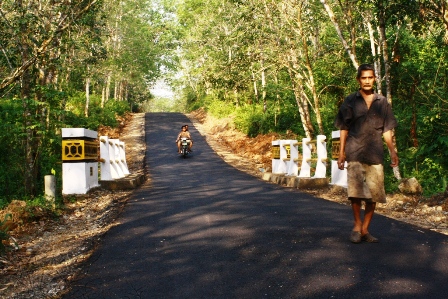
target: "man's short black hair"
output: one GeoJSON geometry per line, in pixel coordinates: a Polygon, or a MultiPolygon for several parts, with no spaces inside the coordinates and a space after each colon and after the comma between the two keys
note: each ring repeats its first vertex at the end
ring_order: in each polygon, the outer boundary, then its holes
{"type": "Polygon", "coordinates": [[[371,70],[372,70],[375,75],[375,70],[373,65],[369,64],[363,64],[359,66],[357,72],[357,78],[358,80],[361,76],[362,71],[371,70]]]}

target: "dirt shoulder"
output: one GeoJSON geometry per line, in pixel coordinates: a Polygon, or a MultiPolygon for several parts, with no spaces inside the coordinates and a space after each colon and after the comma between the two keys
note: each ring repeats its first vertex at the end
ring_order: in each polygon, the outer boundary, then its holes
{"type": "MultiPolygon", "coordinates": [[[[11,238],[7,244],[11,249],[6,256],[0,257],[0,298],[60,298],[66,291],[69,282],[74,280],[82,265],[91,255],[105,233],[116,224],[116,220],[133,191],[110,191],[99,189],[86,195],[64,198],[64,208],[58,211],[58,217],[40,216],[38,210],[33,211],[35,220],[16,223],[10,232],[11,238]]],[[[268,171],[271,163],[270,151],[271,141],[279,136],[272,134],[249,138],[233,128],[229,119],[219,120],[210,117],[202,109],[188,115],[197,129],[210,145],[226,162],[244,172],[260,177],[260,167],[268,171]]],[[[425,228],[448,234],[446,193],[430,199],[393,194],[388,196],[388,203],[380,206],[378,210],[381,214],[425,228]]],[[[131,115],[123,120],[121,128],[117,130],[102,128],[98,135],[107,135],[112,138],[118,138],[126,143],[126,159],[131,173],[145,172],[145,150],[144,113],[131,115]]],[[[343,204],[347,204],[345,189],[329,187],[317,190],[302,190],[316,196],[343,204]]],[[[19,213],[20,209],[12,206],[10,211],[19,213]]],[[[15,204],[20,207],[20,201],[15,204]]]]}

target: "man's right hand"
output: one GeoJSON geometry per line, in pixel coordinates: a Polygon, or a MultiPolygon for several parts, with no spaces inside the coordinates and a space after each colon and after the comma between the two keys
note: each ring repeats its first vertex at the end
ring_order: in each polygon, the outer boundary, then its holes
{"type": "Polygon", "coordinates": [[[338,167],[340,170],[344,170],[345,162],[345,157],[340,155],[337,162],[338,167]]]}

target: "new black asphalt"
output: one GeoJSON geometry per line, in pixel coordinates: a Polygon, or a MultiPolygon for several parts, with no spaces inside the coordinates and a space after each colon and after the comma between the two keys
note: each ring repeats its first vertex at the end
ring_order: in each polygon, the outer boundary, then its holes
{"type": "Polygon", "coordinates": [[[71,284],[72,291],[63,298],[314,298],[448,298],[448,236],[436,233],[378,215],[373,218],[370,232],[381,239],[379,244],[351,244],[348,239],[352,225],[352,215],[349,207],[314,197],[296,190],[268,183],[239,171],[226,164],[210,147],[183,114],[158,113],[146,115],[147,163],[151,179],[136,191],[118,220],[120,224],[114,227],[104,236],[99,247],[83,268],[83,276],[71,284]],[[184,159],[177,155],[175,140],[182,124],[189,124],[194,141],[193,154],[184,159]]]}

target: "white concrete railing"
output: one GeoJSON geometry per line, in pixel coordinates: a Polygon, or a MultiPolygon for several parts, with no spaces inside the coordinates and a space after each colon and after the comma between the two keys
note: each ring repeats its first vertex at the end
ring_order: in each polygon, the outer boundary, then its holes
{"type": "MultiPolygon", "coordinates": [[[[295,176],[305,178],[310,178],[312,162],[316,162],[316,167],[313,178],[326,178],[326,172],[327,168],[328,156],[326,145],[326,135],[318,135],[315,141],[308,138],[303,138],[301,143],[296,140],[278,140],[272,141],[273,150],[272,169],[272,174],[282,174],[288,176],[295,176]],[[313,146],[316,147],[317,158],[312,159],[313,146]],[[302,160],[299,159],[299,146],[302,146],[302,160]]],[[[337,166],[337,161],[332,160],[331,165],[331,184],[347,187],[347,176],[346,169],[340,171],[337,166]]],[[[339,138],[339,131],[335,131],[332,135],[332,139],[339,138]]]]}
{"type": "Polygon", "coordinates": [[[99,138],[100,142],[100,165],[101,181],[107,181],[122,178],[130,174],[126,161],[125,148],[125,143],[117,139],[110,139],[106,136],[102,136],[99,138]]]}

